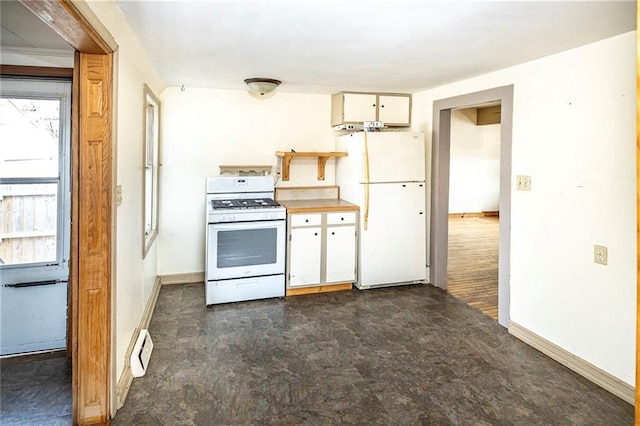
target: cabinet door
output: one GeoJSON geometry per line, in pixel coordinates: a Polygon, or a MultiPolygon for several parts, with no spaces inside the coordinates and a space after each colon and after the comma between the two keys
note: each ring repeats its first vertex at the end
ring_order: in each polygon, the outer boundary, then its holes
{"type": "Polygon", "coordinates": [[[309,227],[307,228],[295,228],[291,229],[291,239],[289,247],[289,286],[291,287],[316,284],[320,284],[321,260],[321,227],[309,227]]]}
{"type": "Polygon", "coordinates": [[[326,245],[326,283],[341,282],[353,282],[356,278],[355,274],[356,260],[356,231],[355,226],[335,226],[327,228],[326,245]]]}
{"type": "Polygon", "coordinates": [[[376,121],[376,102],[377,98],[375,94],[364,94],[344,93],[343,118],[343,122],[353,122],[376,121]]]}
{"type": "Polygon", "coordinates": [[[378,120],[381,121],[387,125],[401,125],[410,126],[410,96],[400,95],[380,95],[379,98],[378,120]]]}

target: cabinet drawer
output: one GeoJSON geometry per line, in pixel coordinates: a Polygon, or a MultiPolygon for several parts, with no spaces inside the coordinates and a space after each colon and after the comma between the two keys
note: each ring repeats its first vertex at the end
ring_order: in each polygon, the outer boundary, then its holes
{"type": "Polygon", "coordinates": [[[305,226],[321,226],[321,214],[295,214],[290,216],[290,223],[292,227],[305,226]]]}
{"type": "Polygon", "coordinates": [[[356,212],[342,212],[338,213],[327,213],[327,225],[344,224],[355,224],[356,220],[356,212]]]}

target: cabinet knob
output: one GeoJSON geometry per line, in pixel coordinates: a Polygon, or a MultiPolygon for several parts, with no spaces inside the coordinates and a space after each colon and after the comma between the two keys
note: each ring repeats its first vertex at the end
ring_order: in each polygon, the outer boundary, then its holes
{"type": "Polygon", "coordinates": [[[344,221],[344,217],[341,217],[341,221],[344,221]]]}
{"type": "Polygon", "coordinates": [[[384,105],[379,106],[382,108],[384,108],[384,105]]]}
{"type": "Polygon", "coordinates": [[[406,187],[406,184],[402,184],[402,187],[406,187]]]}
{"type": "Polygon", "coordinates": [[[335,232],[330,233],[333,235],[335,235],[335,232]]]}
{"type": "Polygon", "coordinates": [[[309,219],[305,219],[305,222],[308,223],[309,221],[309,219]]]}
{"type": "Polygon", "coordinates": [[[316,232],[315,231],[314,236],[317,236],[319,234],[316,232]]]}
{"type": "Polygon", "coordinates": [[[376,107],[376,104],[371,105],[374,107],[376,107]]]}

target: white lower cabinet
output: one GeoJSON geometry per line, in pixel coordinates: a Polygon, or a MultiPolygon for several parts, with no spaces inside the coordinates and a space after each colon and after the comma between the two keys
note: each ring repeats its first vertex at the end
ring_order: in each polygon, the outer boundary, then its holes
{"type": "Polygon", "coordinates": [[[356,266],[357,252],[357,229],[358,211],[349,211],[347,212],[313,213],[299,213],[289,214],[288,219],[287,283],[287,288],[324,285],[355,282],[357,278],[356,266]]]}
{"type": "Polygon", "coordinates": [[[294,228],[290,230],[289,261],[289,278],[288,283],[291,287],[315,284],[319,283],[321,278],[321,227],[310,227],[308,228],[294,228]]]}
{"type": "Polygon", "coordinates": [[[356,230],[355,225],[351,226],[327,226],[326,249],[326,282],[352,282],[356,280],[356,258],[355,254],[356,240],[356,230]]]}

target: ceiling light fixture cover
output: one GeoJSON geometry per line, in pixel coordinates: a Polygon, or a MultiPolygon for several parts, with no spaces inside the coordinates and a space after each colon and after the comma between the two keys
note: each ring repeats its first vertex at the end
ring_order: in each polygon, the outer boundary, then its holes
{"type": "Polygon", "coordinates": [[[281,81],[273,79],[265,78],[250,78],[243,80],[250,90],[261,95],[269,94],[275,90],[281,83],[281,81]]]}

